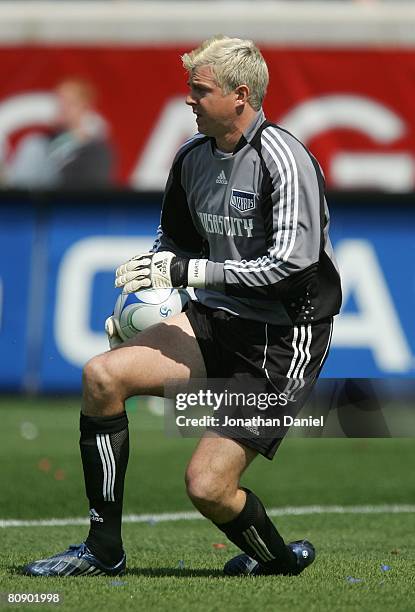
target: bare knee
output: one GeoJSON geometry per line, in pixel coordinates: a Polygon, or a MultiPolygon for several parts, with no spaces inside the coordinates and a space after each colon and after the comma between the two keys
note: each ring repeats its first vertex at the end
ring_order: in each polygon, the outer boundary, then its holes
{"type": "Polygon", "coordinates": [[[83,380],[84,398],[89,402],[93,402],[97,409],[101,406],[118,402],[121,396],[122,392],[119,384],[111,369],[107,354],[103,354],[92,358],[85,366],[83,370],[83,380]]]}
{"type": "Polygon", "coordinates": [[[232,497],[232,491],[234,487],[231,486],[216,474],[212,474],[209,470],[196,470],[189,467],[186,473],[185,478],[187,493],[195,507],[204,515],[213,520],[223,513],[223,509],[228,505],[229,498],[232,497]]]}

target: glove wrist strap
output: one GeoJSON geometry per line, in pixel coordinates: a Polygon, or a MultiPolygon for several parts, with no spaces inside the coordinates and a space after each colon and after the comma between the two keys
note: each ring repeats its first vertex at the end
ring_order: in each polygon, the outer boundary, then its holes
{"type": "Polygon", "coordinates": [[[190,259],[189,262],[187,278],[188,276],[188,286],[196,288],[205,288],[206,284],[206,275],[207,259],[190,259]]]}

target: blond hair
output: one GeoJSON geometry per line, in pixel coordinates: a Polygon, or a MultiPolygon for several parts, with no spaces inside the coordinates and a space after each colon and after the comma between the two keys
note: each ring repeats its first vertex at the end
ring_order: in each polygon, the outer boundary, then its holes
{"type": "Polygon", "coordinates": [[[245,40],[218,35],[203,42],[198,48],[182,56],[183,67],[190,73],[200,66],[211,66],[218,86],[222,88],[224,95],[228,94],[241,85],[247,85],[250,93],[248,101],[254,110],[260,110],[265,95],[269,79],[268,69],[264,59],[259,50],[251,40],[245,40]]]}

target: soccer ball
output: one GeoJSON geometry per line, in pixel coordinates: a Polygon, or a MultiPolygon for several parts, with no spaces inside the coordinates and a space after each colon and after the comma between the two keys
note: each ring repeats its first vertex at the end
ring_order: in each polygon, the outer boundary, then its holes
{"type": "Polygon", "coordinates": [[[114,316],[119,324],[119,333],[123,341],[133,337],[139,332],[150,326],[163,321],[167,318],[181,312],[189,297],[184,291],[180,291],[176,289],[144,289],[134,293],[121,293],[116,302],[114,310],[114,316]]]}

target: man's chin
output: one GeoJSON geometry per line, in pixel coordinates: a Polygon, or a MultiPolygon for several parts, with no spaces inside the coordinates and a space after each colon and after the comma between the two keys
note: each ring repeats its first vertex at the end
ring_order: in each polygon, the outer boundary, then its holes
{"type": "Polygon", "coordinates": [[[204,135],[209,136],[207,128],[202,126],[197,123],[198,132],[204,135]]]}
{"type": "Polygon", "coordinates": [[[204,124],[203,120],[197,119],[196,118],[196,123],[198,130],[198,132],[204,135],[208,136],[212,136],[212,134],[210,132],[208,127],[204,124]]]}

